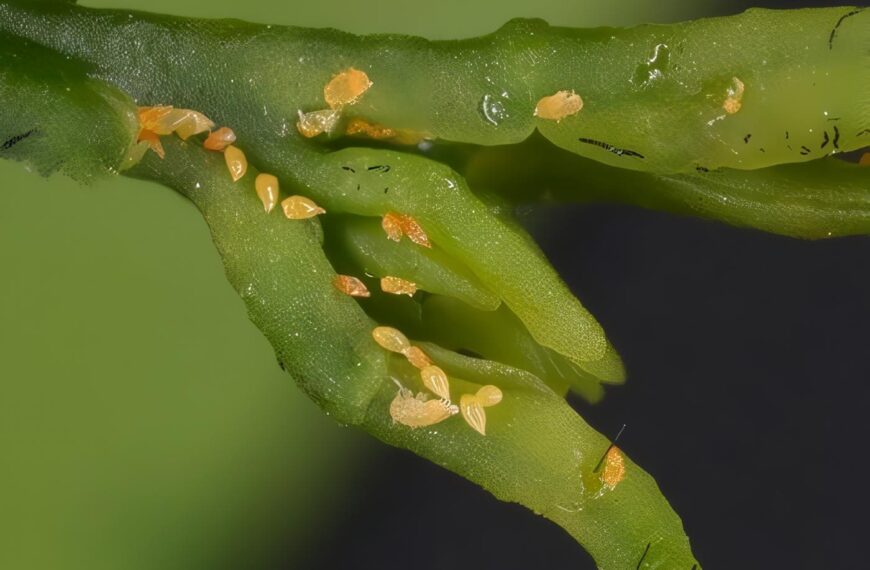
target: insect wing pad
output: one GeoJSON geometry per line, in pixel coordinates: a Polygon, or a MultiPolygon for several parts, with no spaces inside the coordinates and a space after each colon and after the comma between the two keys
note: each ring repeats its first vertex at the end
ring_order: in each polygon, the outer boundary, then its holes
{"type": "Polygon", "coordinates": [[[420,373],[423,385],[429,390],[440,398],[450,401],[449,383],[447,375],[439,366],[431,365],[422,369],[420,373]]]}
{"type": "Polygon", "coordinates": [[[460,410],[465,421],[471,427],[482,435],[486,435],[486,415],[483,407],[476,396],[469,394],[463,394],[460,399],[460,410]]]}

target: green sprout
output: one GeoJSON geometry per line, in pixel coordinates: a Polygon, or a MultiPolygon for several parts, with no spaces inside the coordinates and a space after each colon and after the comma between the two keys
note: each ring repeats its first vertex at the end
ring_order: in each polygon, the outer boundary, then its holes
{"type": "Polygon", "coordinates": [[[559,524],[593,556],[599,568],[699,568],[679,519],[650,477],[608,439],[591,429],[564,400],[570,391],[594,404],[608,385],[626,381],[622,362],[593,316],[580,304],[510,212],[518,204],[545,201],[619,201],[707,217],[795,237],[814,238],[867,233],[870,225],[867,170],[830,155],[862,149],[870,137],[866,40],[870,16],[858,8],[753,12],[668,26],[583,30],[552,27],[538,20],[513,20],[493,34],[470,40],[436,42],[405,36],[356,36],[339,32],[82,8],[63,0],[36,2],[2,0],[0,15],[0,157],[26,161],[44,176],[58,171],[83,182],[118,173],[167,185],[195,204],[207,222],[230,282],[296,384],[338,422],[359,427],[390,445],[408,449],[478,484],[501,500],[517,502],[559,524]],[[817,73],[828,77],[820,86],[810,78],[817,73]]]}

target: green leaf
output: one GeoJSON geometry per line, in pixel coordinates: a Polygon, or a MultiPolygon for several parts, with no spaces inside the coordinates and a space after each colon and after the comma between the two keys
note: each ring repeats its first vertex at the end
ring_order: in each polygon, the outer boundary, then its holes
{"type": "Polygon", "coordinates": [[[85,181],[117,171],[131,148],[138,128],[134,104],[128,96],[116,88],[88,77],[89,66],[81,62],[68,60],[57,53],[27,40],[14,39],[0,31],[0,100],[3,104],[3,120],[0,124],[0,157],[28,162],[43,176],[59,171],[77,180],[85,181]],[[80,125],[83,130],[69,129],[68,124],[80,125]]]}
{"type": "Polygon", "coordinates": [[[617,202],[686,215],[700,216],[797,238],[817,239],[870,233],[870,169],[834,158],[746,171],[727,169],[668,175],[660,175],[608,168],[596,162],[556,149],[537,136],[522,145],[470,150],[457,167],[466,175],[471,185],[495,191],[518,202],[617,202]]]}

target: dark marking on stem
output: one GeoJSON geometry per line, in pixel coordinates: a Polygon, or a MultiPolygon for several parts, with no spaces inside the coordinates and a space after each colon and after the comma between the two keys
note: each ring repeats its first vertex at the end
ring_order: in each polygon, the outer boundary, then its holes
{"type": "Polygon", "coordinates": [[[614,446],[622,434],[626,427],[626,424],[623,424],[616,436],[612,441],[601,457],[595,468],[593,469],[593,473],[597,473],[600,469],[607,455],[614,446]]]}
{"type": "Polygon", "coordinates": [[[636,569],[637,570],[639,570],[650,549],[651,545],[651,543],[647,543],[647,544],[641,557],[637,564],[636,569]]]}
{"type": "Polygon", "coordinates": [[[830,117],[832,118],[828,118],[827,121],[838,121],[842,118],[838,117],[830,117]]]}
{"type": "Polygon", "coordinates": [[[341,167],[343,170],[348,171],[352,173],[356,173],[355,169],[350,166],[346,166],[346,165],[341,167]]]}
{"type": "Polygon", "coordinates": [[[833,42],[839,27],[841,26],[844,20],[861,12],[864,9],[858,9],[850,12],[840,17],[839,19],[831,31],[829,38],[829,49],[833,49],[833,42]]]}
{"type": "Polygon", "coordinates": [[[383,192],[385,193],[383,194],[387,194],[389,190],[389,187],[385,187],[383,192]]]}
{"type": "Polygon", "coordinates": [[[821,148],[823,149],[829,142],[829,136],[826,130],[823,133],[823,141],[820,147],[821,148]]]}
{"type": "Polygon", "coordinates": [[[359,191],[361,189],[361,185],[359,184],[357,184],[356,190],[359,191]]]}
{"type": "Polygon", "coordinates": [[[370,166],[366,169],[369,171],[377,171],[383,173],[389,172],[392,168],[388,165],[376,165],[374,166],[370,166]]]}
{"type": "Polygon", "coordinates": [[[705,173],[711,171],[707,168],[702,166],[696,166],[696,170],[699,172],[701,172],[705,173]]]}
{"type": "Polygon", "coordinates": [[[601,148],[618,156],[629,156],[644,159],[645,157],[641,154],[633,150],[620,148],[601,141],[582,137],[578,139],[578,141],[584,143],[593,145],[601,148]]]}
{"type": "Polygon", "coordinates": [[[278,366],[280,367],[282,371],[286,371],[286,368],[282,360],[278,359],[277,362],[278,366]]]}
{"type": "Polygon", "coordinates": [[[29,137],[36,132],[35,128],[20,134],[14,136],[6,140],[0,147],[0,151],[5,151],[10,149],[23,140],[29,137]]]}
{"type": "Polygon", "coordinates": [[[760,147],[759,150],[760,152],[764,153],[766,152],[764,148],[762,147],[760,147]]]}
{"type": "Polygon", "coordinates": [[[832,142],[835,149],[839,149],[839,144],[838,146],[840,135],[840,133],[837,126],[834,126],[833,129],[834,133],[834,137],[832,142]]]}
{"type": "Polygon", "coordinates": [[[745,135],[743,139],[744,143],[748,144],[750,139],[751,139],[752,135],[750,132],[749,134],[745,135]]]}
{"type": "Polygon", "coordinates": [[[808,155],[811,151],[810,149],[805,146],[801,146],[801,149],[800,154],[803,155],[808,155]]]}
{"type": "Polygon", "coordinates": [[[865,129],[855,135],[858,137],[862,136],[866,134],[870,133],[870,129],[865,129]]]}
{"type": "Polygon", "coordinates": [[[456,352],[462,355],[470,358],[474,358],[483,360],[484,356],[472,350],[465,348],[456,349],[456,352]]]}

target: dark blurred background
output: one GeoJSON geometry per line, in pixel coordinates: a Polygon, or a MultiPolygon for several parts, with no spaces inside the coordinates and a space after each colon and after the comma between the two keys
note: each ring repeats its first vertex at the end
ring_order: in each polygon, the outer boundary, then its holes
{"type": "MultiPolygon", "coordinates": [[[[58,178],[44,182],[15,165],[0,163],[0,478],[0,569],[315,569],[594,569],[593,561],[560,528],[516,505],[500,503],[474,485],[411,454],[383,446],[322,416],[274,365],[273,356],[225,281],[198,213],[168,190],[130,181],[110,181],[85,190],[58,178]]],[[[629,368],[629,381],[594,407],[575,400],[577,411],[600,432],[613,436],[626,423],[620,446],[654,476],[682,520],[704,568],[865,568],[867,494],[863,486],[869,400],[870,237],[804,242],[710,222],[615,206],[559,207],[526,212],[527,224],[563,277],[604,326],[629,368]]],[[[305,7],[265,0],[205,2],[155,1],[134,7],[178,14],[232,16],[276,23],[340,27],[352,31],[402,31],[436,37],[459,37],[490,31],[511,16],[540,16],[562,25],[627,24],[729,14],[754,6],[781,7],[837,5],[831,2],[526,1],[480,2],[335,2],[305,7]]]]}

